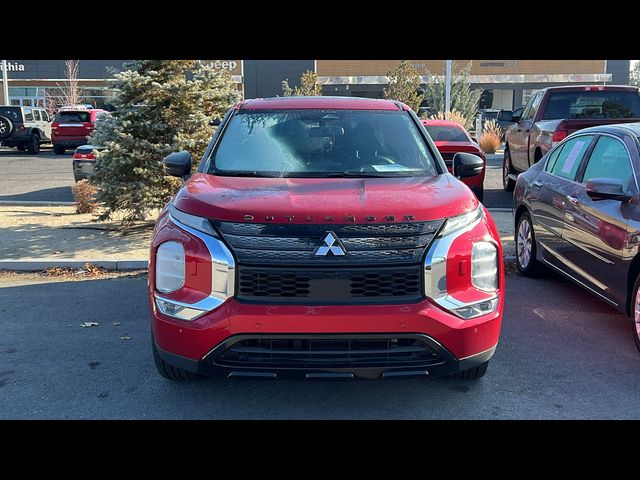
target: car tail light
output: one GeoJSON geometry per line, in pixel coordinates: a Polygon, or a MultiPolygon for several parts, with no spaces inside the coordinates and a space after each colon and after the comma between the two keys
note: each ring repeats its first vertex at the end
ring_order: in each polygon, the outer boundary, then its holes
{"type": "Polygon", "coordinates": [[[568,127],[566,121],[561,121],[558,125],[553,133],[552,140],[552,146],[554,146],[568,136],[568,127]]]}
{"type": "Polygon", "coordinates": [[[84,154],[78,153],[74,153],[73,158],[74,159],[91,160],[95,160],[95,155],[92,153],[84,154]]]}

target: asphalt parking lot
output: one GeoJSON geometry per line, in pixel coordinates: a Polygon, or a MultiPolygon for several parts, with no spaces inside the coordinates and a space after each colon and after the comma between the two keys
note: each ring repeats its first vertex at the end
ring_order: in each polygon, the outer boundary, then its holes
{"type": "Polygon", "coordinates": [[[531,280],[509,272],[507,280],[506,305],[501,340],[486,376],[477,382],[428,379],[323,381],[245,380],[209,379],[188,384],[174,384],[158,376],[152,363],[145,292],[146,276],[102,280],[37,282],[0,279],[0,316],[3,325],[0,340],[0,419],[448,419],[635,419],[640,417],[640,359],[631,334],[630,320],[568,281],[550,273],[545,279],[531,280]],[[82,328],[83,322],[98,322],[97,326],[82,328]]]}
{"type": "Polygon", "coordinates": [[[70,202],[74,200],[71,189],[74,183],[72,164],[73,150],[68,150],[64,156],[55,155],[51,146],[43,146],[39,155],[31,155],[26,152],[19,152],[14,148],[0,147],[0,201],[35,201],[58,202],[70,202]]]}

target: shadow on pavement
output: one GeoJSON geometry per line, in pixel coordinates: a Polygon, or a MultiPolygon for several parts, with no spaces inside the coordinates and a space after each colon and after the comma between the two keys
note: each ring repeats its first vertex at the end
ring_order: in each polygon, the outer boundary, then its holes
{"type": "Polygon", "coordinates": [[[62,187],[56,187],[32,191],[18,194],[0,195],[0,201],[4,200],[7,201],[36,201],[59,202],[73,202],[74,200],[70,185],[62,187]]]}

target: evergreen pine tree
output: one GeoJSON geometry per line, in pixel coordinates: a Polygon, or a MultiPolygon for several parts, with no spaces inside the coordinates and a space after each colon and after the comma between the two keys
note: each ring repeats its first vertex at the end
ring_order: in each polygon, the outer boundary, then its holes
{"type": "Polygon", "coordinates": [[[196,167],[215,130],[208,124],[213,117],[222,118],[227,109],[241,97],[228,71],[219,70],[195,60],[138,60],[127,65],[128,70],[116,74],[114,87],[118,93],[112,102],[117,111],[114,115],[98,122],[90,140],[92,144],[105,146],[107,151],[98,153],[94,175],[90,181],[99,188],[97,199],[107,208],[100,218],[107,219],[116,211],[122,211],[124,223],[144,219],[149,210],[162,207],[181,185],[181,180],[164,175],[162,159],[170,153],[182,150],[190,151],[196,167]]]}

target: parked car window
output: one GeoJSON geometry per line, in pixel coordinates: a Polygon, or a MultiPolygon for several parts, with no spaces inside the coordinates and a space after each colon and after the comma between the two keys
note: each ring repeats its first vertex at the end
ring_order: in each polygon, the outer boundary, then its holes
{"type": "Polygon", "coordinates": [[[42,120],[48,122],[50,119],[48,113],[44,110],[42,110],[41,112],[42,120]]]}
{"type": "Polygon", "coordinates": [[[40,111],[39,110],[35,110],[34,109],[33,114],[35,121],[41,121],[40,111]]]}
{"type": "Polygon", "coordinates": [[[77,123],[90,122],[90,113],[88,112],[69,111],[59,112],[55,119],[55,123],[77,123]]]}
{"type": "Polygon", "coordinates": [[[635,183],[633,179],[633,172],[627,151],[622,142],[614,138],[606,136],[601,136],[597,142],[588,161],[583,177],[583,184],[594,178],[612,178],[619,179],[628,189],[635,183]]]}
{"type": "Polygon", "coordinates": [[[529,101],[524,109],[521,120],[527,120],[533,118],[539,104],[540,99],[542,98],[543,92],[538,92],[529,99],[529,101]]]}
{"type": "Polygon", "coordinates": [[[439,125],[429,125],[425,127],[433,141],[463,142],[468,142],[469,139],[464,131],[460,128],[451,126],[439,125]]]}
{"type": "Polygon", "coordinates": [[[553,174],[570,180],[574,180],[579,166],[585,153],[593,138],[593,135],[581,135],[566,142],[562,150],[559,154],[555,163],[552,167],[551,172],[553,174]]]}
{"type": "Polygon", "coordinates": [[[218,146],[211,156],[212,161],[209,173],[222,175],[322,177],[327,175],[364,172],[386,176],[437,175],[437,168],[426,143],[412,119],[406,112],[395,111],[333,110],[308,110],[256,111],[246,110],[234,115],[225,129],[218,146]]]}
{"type": "Polygon", "coordinates": [[[568,92],[560,92],[551,94],[542,119],[595,119],[618,118],[640,118],[640,95],[634,91],[596,90],[568,92]]]}
{"type": "Polygon", "coordinates": [[[24,109],[24,118],[25,122],[30,122],[34,121],[34,119],[33,112],[30,110],[32,109],[24,109]]]}
{"type": "Polygon", "coordinates": [[[564,146],[565,145],[561,145],[552,152],[551,153],[547,161],[547,163],[545,167],[545,171],[550,173],[551,171],[552,173],[553,167],[554,167],[558,157],[564,146]]]}

